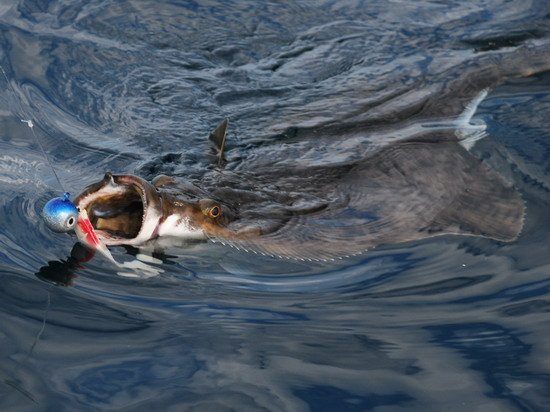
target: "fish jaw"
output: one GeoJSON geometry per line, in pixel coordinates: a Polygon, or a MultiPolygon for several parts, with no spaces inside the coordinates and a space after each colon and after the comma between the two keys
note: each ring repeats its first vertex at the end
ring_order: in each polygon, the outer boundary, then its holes
{"type": "Polygon", "coordinates": [[[162,219],[162,221],[158,226],[157,237],[171,237],[180,239],[199,240],[206,239],[206,235],[203,229],[194,226],[190,217],[183,213],[175,212],[162,219]]]}
{"type": "Polygon", "coordinates": [[[145,243],[158,235],[159,226],[163,219],[162,198],[155,187],[145,180],[133,175],[113,175],[107,172],[104,179],[86,188],[75,200],[76,207],[81,211],[85,210],[90,217],[89,221],[92,226],[96,235],[104,245],[130,245],[137,246],[145,243]],[[135,210],[130,214],[122,210],[118,212],[117,207],[121,202],[133,206],[135,210]],[[101,210],[102,205],[108,212],[115,209],[114,216],[105,216],[104,212],[96,212],[97,209],[101,210]],[[119,230],[106,230],[115,227],[119,230]],[[131,226],[133,230],[127,230],[131,226]]]}

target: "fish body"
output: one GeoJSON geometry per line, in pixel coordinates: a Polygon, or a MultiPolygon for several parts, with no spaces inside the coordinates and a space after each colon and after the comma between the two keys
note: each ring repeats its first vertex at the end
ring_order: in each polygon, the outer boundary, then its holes
{"type": "Polygon", "coordinates": [[[101,181],[90,186],[75,199],[76,206],[87,213],[97,235],[103,244],[140,246],[155,239],[169,237],[188,240],[212,240],[246,250],[273,256],[312,260],[327,260],[360,253],[382,244],[392,244],[446,234],[476,235],[503,241],[515,240],[523,225],[524,205],[520,194],[461,146],[456,138],[436,133],[389,146],[354,164],[306,171],[318,179],[307,175],[300,179],[300,169],[283,169],[269,176],[281,182],[281,190],[261,189],[265,178],[260,174],[243,177],[242,187],[235,185],[234,175],[219,174],[219,186],[206,190],[186,181],[160,176],[150,182],[137,176],[106,174],[101,181]],[[304,185],[299,192],[285,190],[289,182],[301,181],[304,185]]]}
{"type": "Polygon", "coordinates": [[[284,144],[275,162],[270,155],[271,145],[251,147],[235,168],[225,158],[227,121],[223,121],[210,136],[218,151],[215,165],[208,169],[202,178],[192,182],[161,175],[150,181],[134,175],[114,175],[108,172],[101,181],[90,186],[75,199],[76,205],[87,213],[96,234],[103,244],[139,246],[158,238],[207,239],[261,254],[307,260],[327,260],[361,253],[379,245],[400,243],[446,234],[480,236],[506,242],[515,240],[522,230],[525,211],[524,203],[518,191],[470,153],[469,149],[484,135],[484,125],[471,125],[470,120],[489,89],[509,78],[527,76],[550,69],[550,48],[544,46],[522,47],[498,57],[489,55],[443,73],[441,79],[436,78],[426,98],[409,107],[387,105],[343,120],[341,124],[325,124],[319,131],[313,130],[309,141],[319,145],[321,132],[334,139],[322,147],[311,147],[297,160],[292,158],[293,151],[305,146],[284,144]],[[355,156],[338,157],[339,143],[349,150],[351,144],[365,142],[360,135],[376,132],[375,126],[384,122],[403,127],[391,129],[397,137],[389,135],[381,145],[360,146],[355,156]]]}

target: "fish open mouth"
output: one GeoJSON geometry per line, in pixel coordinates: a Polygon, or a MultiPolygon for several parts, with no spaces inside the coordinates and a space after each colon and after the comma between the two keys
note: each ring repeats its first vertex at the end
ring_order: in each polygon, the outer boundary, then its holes
{"type": "Polygon", "coordinates": [[[147,218],[156,213],[148,213],[151,200],[149,196],[151,189],[148,182],[134,176],[114,176],[110,174],[106,174],[105,178],[100,182],[90,186],[74,201],[80,210],[85,209],[92,225],[98,236],[107,244],[128,244],[139,243],[149,239],[156,226],[156,221],[153,228],[145,227],[147,218]]]}
{"type": "Polygon", "coordinates": [[[128,187],[123,193],[117,193],[102,197],[98,197],[95,201],[91,202],[86,209],[93,227],[98,231],[106,232],[112,236],[127,239],[135,238],[138,234],[141,228],[144,212],[140,194],[132,187],[128,187]]]}

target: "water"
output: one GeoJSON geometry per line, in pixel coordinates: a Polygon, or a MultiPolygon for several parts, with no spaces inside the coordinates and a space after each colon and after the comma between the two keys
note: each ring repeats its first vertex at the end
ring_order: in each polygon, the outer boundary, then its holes
{"type": "MultiPolygon", "coordinates": [[[[349,160],[370,144],[387,144],[390,136],[400,139],[417,117],[430,119],[435,108],[418,110],[419,102],[435,102],[440,115],[451,115],[445,105],[457,96],[444,96],[445,85],[463,73],[472,76],[467,62],[495,58],[525,43],[536,47],[548,43],[550,5],[545,1],[411,2],[290,2],[18,1],[0,4],[0,62],[10,82],[0,79],[0,405],[3,410],[148,410],[156,406],[165,410],[271,410],[275,411],[404,410],[548,410],[550,406],[549,326],[550,296],[548,237],[550,222],[550,74],[507,81],[492,89],[477,111],[474,120],[486,122],[488,135],[471,152],[519,189],[525,201],[527,213],[523,232],[516,242],[502,243],[482,238],[446,236],[378,248],[363,255],[335,262],[306,263],[257,257],[209,242],[168,249],[154,266],[163,270],[159,276],[136,278],[119,277],[107,261],[97,257],[83,264],[69,257],[75,238],[48,232],[39,215],[44,202],[63,193],[24,119],[33,119],[36,133],[66,189],[75,194],[109,170],[151,177],[157,173],[175,174],[199,181],[212,161],[207,135],[223,117],[231,118],[227,158],[236,172],[250,159],[267,167],[275,159],[325,165],[349,160]]],[[[128,260],[134,251],[112,248],[116,260],[128,260]]]]}

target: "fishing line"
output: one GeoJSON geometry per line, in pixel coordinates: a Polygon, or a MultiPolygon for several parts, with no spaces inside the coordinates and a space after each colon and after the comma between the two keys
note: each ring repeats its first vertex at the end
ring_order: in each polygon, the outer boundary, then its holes
{"type": "Polygon", "coordinates": [[[41,327],[32,344],[24,360],[18,363],[13,369],[9,375],[4,372],[0,372],[6,377],[3,379],[3,383],[11,387],[26,397],[34,403],[39,404],[37,400],[33,395],[33,394],[24,388],[22,383],[18,383],[14,377],[19,371],[21,365],[28,362],[33,352],[45,329],[47,321],[48,314],[51,306],[51,301],[50,290],[46,290],[47,294],[47,301],[46,306],[43,317],[41,327]]]}
{"type": "Polygon", "coordinates": [[[46,324],[48,314],[51,306],[51,301],[50,292],[51,291],[47,290],[47,303],[42,322],[42,325],[40,330],[35,338],[35,339],[29,351],[28,357],[30,357],[36,345],[40,339],[43,332],[44,332],[46,324]]]}
{"type": "Polygon", "coordinates": [[[2,65],[0,65],[0,69],[6,81],[7,86],[10,91],[14,96],[19,105],[20,109],[20,113],[29,119],[20,119],[22,123],[26,123],[29,128],[30,128],[35,142],[39,147],[45,160],[50,167],[57,181],[63,192],[66,192],[63,185],[61,181],[42,144],[38,138],[34,130],[34,124],[31,118],[27,115],[22,103],[15,90],[8,78],[7,74],[4,70],[2,65]]]}

